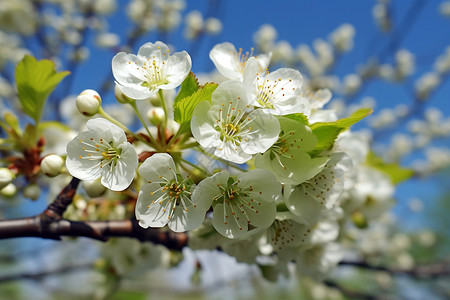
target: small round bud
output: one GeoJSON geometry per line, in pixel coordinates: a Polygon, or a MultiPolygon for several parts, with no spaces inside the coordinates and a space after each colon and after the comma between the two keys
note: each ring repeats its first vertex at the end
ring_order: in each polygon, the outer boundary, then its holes
{"type": "Polygon", "coordinates": [[[41,189],[38,184],[30,184],[24,189],[23,194],[26,198],[28,198],[32,200],[36,200],[38,199],[40,195],[41,189]]]}
{"type": "Polygon", "coordinates": [[[220,20],[216,18],[211,17],[205,20],[205,29],[207,33],[211,35],[215,35],[219,34],[222,30],[223,26],[220,20]]]}
{"type": "Polygon", "coordinates": [[[155,125],[156,126],[162,123],[164,119],[165,115],[164,111],[162,108],[158,107],[154,107],[150,109],[149,109],[147,113],[147,117],[151,124],[155,125]]]}
{"type": "Polygon", "coordinates": [[[64,160],[58,155],[54,154],[47,156],[43,158],[40,165],[42,171],[46,176],[50,177],[54,177],[60,174],[62,168],[64,164],[64,160]]]}
{"type": "Polygon", "coordinates": [[[132,99],[125,95],[119,86],[116,83],[114,91],[116,100],[120,103],[124,104],[129,103],[134,101],[136,101],[132,99]]]}
{"type": "Polygon", "coordinates": [[[10,197],[14,196],[17,192],[17,188],[14,184],[10,183],[1,189],[0,192],[1,195],[6,197],[10,197]]]}
{"type": "Polygon", "coordinates": [[[102,185],[99,179],[98,180],[88,181],[83,181],[83,187],[87,195],[92,198],[98,197],[102,195],[106,190],[106,187],[102,185]]]}
{"type": "Polygon", "coordinates": [[[14,180],[15,176],[13,172],[12,172],[7,168],[0,168],[0,190],[7,186],[9,184],[14,180]]]}
{"type": "Polygon", "coordinates": [[[85,116],[90,117],[96,115],[101,105],[101,97],[96,91],[89,89],[82,91],[77,97],[76,100],[76,105],[79,111],[85,116]]]}

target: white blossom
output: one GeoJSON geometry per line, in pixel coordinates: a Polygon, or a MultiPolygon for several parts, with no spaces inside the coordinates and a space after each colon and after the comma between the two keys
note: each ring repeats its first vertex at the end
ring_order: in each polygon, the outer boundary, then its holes
{"type": "Polygon", "coordinates": [[[237,81],[225,81],[212,93],[211,104],[205,101],[199,103],[195,108],[191,122],[191,129],[194,137],[202,147],[213,151],[214,155],[235,163],[243,163],[252,158],[252,154],[261,153],[265,152],[278,138],[280,127],[278,120],[271,115],[267,114],[260,110],[251,111],[244,89],[241,83],[237,81]]]}
{"type": "Polygon", "coordinates": [[[281,185],[270,172],[260,169],[255,169],[241,174],[235,178],[225,171],[216,174],[201,181],[193,193],[193,197],[196,203],[201,203],[212,204],[213,208],[213,226],[219,233],[229,238],[236,238],[240,237],[248,231],[248,226],[263,228],[269,227],[275,219],[276,210],[275,203],[275,198],[280,196],[281,189],[281,185]]]}
{"type": "Polygon", "coordinates": [[[125,133],[119,127],[104,119],[100,118],[88,120],[87,125],[88,131],[80,132],[67,146],[67,152],[66,167],[71,175],[82,180],[94,180],[101,177],[101,183],[106,187],[115,191],[120,191],[126,189],[132,182],[138,162],[137,154],[134,148],[127,140],[125,133]]]}
{"type": "Polygon", "coordinates": [[[185,51],[179,52],[169,55],[170,51],[166,44],[159,41],[155,43],[145,43],[139,50],[137,55],[121,52],[114,56],[112,63],[112,71],[117,83],[125,95],[133,99],[145,99],[155,94],[161,89],[173,89],[179,86],[189,73],[192,65],[190,55],[185,51]]]}
{"type": "Polygon", "coordinates": [[[140,190],[135,210],[136,218],[142,228],[155,227],[162,227],[167,224],[172,231],[181,232],[198,227],[203,222],[207,210],[211,205],[199,202],[194,203],[191,199],[191,190],[195,187],[189,178],[183,179],[181,175],[177,173],[175,164],[171,156],[166,153],[157,153],[146,159],[139,169],[139,172],[146,182],[140,190]]]}

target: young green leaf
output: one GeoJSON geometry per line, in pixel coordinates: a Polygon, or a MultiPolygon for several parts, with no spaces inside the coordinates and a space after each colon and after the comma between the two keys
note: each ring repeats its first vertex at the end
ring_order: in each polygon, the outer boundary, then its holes
{"type": "Polygon", "coordinates": [[[180,124],[180,132],[184,132],[190,129],[190,122],[192,118],[193,112],[196,105],[202,101],[211,101],[211,96],[214,91],[218,85],[214,83],[207,83],[205,85],[190,96],[186,97],[179,101],[174,103],[174,120],[180,124]]]}
{"type": "Polygon", "coordinates": [[[374,111],[371,109],[360,109],[347,118],[340,119],[334,122],[322,122],[314,123],[311,127],[312,131],[316,136],[318,140],[316,147],[309,155],[314,156],[322,152],[322,151],[330,149],[333,145],[335,140],[340,132],[347,130],[351,126],[361,120],[365,117],[371,114],[374,111]]]}
{"type": "Polygon", "coordinates": [[[175,98],[174,101],[175,104],[179,102],[181,100],[192,95],[194,93],[199,89],[199,86],[196,78],[192,70],[182,83],[178,94],[175,98]]]}
{"type": "Polygon", "coordinates": [[[33,56],[27,55],[17,65],[15,74],[19,100],[25,113],[35,120],[35,124],[39,123],[44,105],[46,100],[62,79],[70,73],[69,71],[56,72],[54,63],[49,60],[45,60],[37,61],[33,56]]]}
{"type": "Polygon", "coordinates": [[[366,164],[380,171],[389,176],[393,184],[397,184],[410,178],[414,175],[414,171],[410,169],[402,167],[395,163],[385,163],[382,158],[381,158],[371,151],[368,154],[366,158],[366,164]]]}
{"type": "Polygon", "coordinates": [[[300,123],[305,125],[309,125],[309,123],[308,119],[304,114],[300,113],[294,113],[296,114],[292,114],[284,115],[283,117],[291,119],[295,121],[301,122],[300,123]]]}

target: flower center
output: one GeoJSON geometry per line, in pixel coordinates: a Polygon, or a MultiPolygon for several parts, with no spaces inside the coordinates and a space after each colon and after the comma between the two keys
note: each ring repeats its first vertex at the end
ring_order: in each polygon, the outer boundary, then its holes
{"type": "Polygon", "coordinates": [[[158,191],[162,191],[163,195],[156,200],[151,202],[154,204],[160,204],[163,212],[169,211],[168,219],[172,218],[175,212],[175,208],[178,206],[182,206],[185,212],[189,211],[188,206],[196,207],[196,205],[192,203],[191,197],[192,193],[188,191],[188,187],[189,187],[186,183],[190,178],[185,179],[180,182],[177,181],[182,176],[176,175],[174,179],[170,180],[170,181],[165,178],[161,177],[162,181],[160,182],[161,186],[158,190],[150,193],[152,195],[158,191]]]}
{"type": "MultiPolygon", "coordinates": [[[[222,144],[229,143],[237,150],[237,147],[239,147],[242,141],[247,141],[247,137],[253,133],[250,124],[253,120],[247,117],[247,109],[250,107],[247,105],[244,110],[238,109],[239,105],[240,97],[238,97],[236,101],[229,101],[227,106],[223,103],[217,114],[215,125],[215,129],[220,133],[220,140],[224,143],[222,144]]],[[[220,147],[219,150],[223,150],[220,147]]]]}
{"type": "MultiPolygon", "coordinates": [[[[264,75],[260,77],[258,72],[256,79],[256,100],[259,105],[263,108],[274,109],[274,105],[277,101],[286,96],[286,92],[285,89],[292,80],[293,79],[283,80],[280,78],[273,80],[266,79],[266,76],[270,72],[266,70],[266,75],[264,75]]],[[[294,90],[296,88],[291,88],[294,90]]]]}
{"type": "Polygon", "coordinates": [[[221,194],[213,198],[213,204],[222,203],[224,208],[224,224],[227,225],[230,219],[238,224],[239,224],[240,217],[244,216],[249,224],[251,223],[250,217],[248,213],[250,211],[257,214],[259,213],[258,208],[262,203],[253,197],[262,194],[262,192],[255,191],[252,186],[244,187],[237,186],[240,182],[239,180],[235,180],[230,176],[226,187],[218,184],[221,194]]]}
{"type": "MultiPolygon", "coordinates": [[[[142,73],[145,79],[141,85],[150,89],[151,91],[159,87],[157,86],[165,85],[171,82],[167,79],[166,72],[166,62],[162,59],[168,55],[169,55],[169,50],[167,50],[167,53],[163,53],[160,51],[157,52],[157,55],[153,55],[152,58],[148,58],[142,63],[135,62],[136,67],[138,71],[142,73]]],[[[157,48],[160,49],[160,47],[157,48]]],[[[128,63],[131,64],[131,62],[128,63]]]]}
{"type": "Polygon", "coordinates": [[[97,140],[93,138],[91,138],[87,141],[80,140],[80,143],[84,145],[82,149],[86,154],[86,156],[79,155],[79,159],[97,160],[99,161],[98,165],[101,169],[106,166],[110,166],[110,173],[116,165],[121,156],[122,149],[114,147],[112,141],[108,143],[102,139],[97,140]]]}
{"type": "Polygon", "coordinates": [[[243,72],[245,68],[246,63],[249,58],[253,56],[254,48],[251,48],[251,52],[247,51],[244,53],[242,48],[239,48],[239,50],[236,54],[236,59],[239,63],[239,64],[241,70],[239,71],[243,72]]]}
{"type": "MultiPolygon", "coordinates": [[[[295,132],[291,131],[285,133],[282,129],[279,138],[270,149],[270,159],[272,160],[276,159],[281,166],[286,170],[286,168],[281,161],[280,158],[283,157],[294,159],[294,156],[291,154],[289,154],[289,150],[296,147],[299,149],[298,140],[294,138],[295,132]]],[[[301,138],[300,141],[304,141],[301,138]]]]}

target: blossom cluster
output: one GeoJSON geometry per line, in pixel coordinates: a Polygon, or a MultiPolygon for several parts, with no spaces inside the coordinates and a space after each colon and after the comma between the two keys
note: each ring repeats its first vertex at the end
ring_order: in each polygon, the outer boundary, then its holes
{"type": "Polygon", "coordinates": [[[331,98],[330,90],[322,89],[312,92],[303,88],[303,78],[300,72],[291,68],[281,68],[268,72],[272,53],[254,55],[252,51],[244,53],[229,43],[218,44],[210,51],[210,58],[225,79],[219,84],[208,83],[200,87],[191,71],[191,58],[186,51],[173,53],[165,43],[145,43],[136,55],[120,52],[111,61],[116,84],[116,98],[123,104],[129,103],[140,117],[138,105],[148,101],[153,104],[149,111],[149,122],[142,122],[145,130],[137,135],[102,110],[99,95],[94,91],[84,91],[77,99],[77,108],[86,116],[98,114],[104,118],[91,118],[87,123],[87,131],[82,132],[68,143],[66,167],[73,176],[86,181],[85,191],[95,197],[105,192],[103,186],[114,191],[132,189],[138,192],[135,208],[135,215],[141,227],[166,227],[175,232],[190,231],[192,249],[220,248],[242,261],[255,262],[258,256],[272,257],[269,267],[282,272],[290,261],[296,261],[299,272],[318,278],[325,276],[342,256],[341,246],[338,242],[339,222],[356,211],[368,220],[382,213],[391,203],[392,188],[388,179],[381,173],[362,165],[368,152],[368,139],[348,131],[335,140],[327,138],[327,129],[322,133],[315,128],[325,125],[333,127],[336,116],[333,111],[321,109],[331,98]],[[248,253],[236,251],[239,247],[248,247],[248,253]],[[178,95],[168,93],[181,85],[178,95]],[[385,194],[378,193],[381,184],[385,194]]]}

